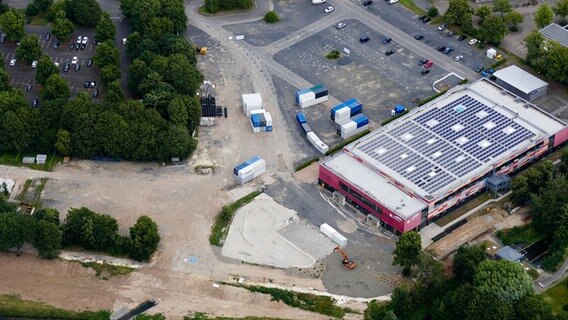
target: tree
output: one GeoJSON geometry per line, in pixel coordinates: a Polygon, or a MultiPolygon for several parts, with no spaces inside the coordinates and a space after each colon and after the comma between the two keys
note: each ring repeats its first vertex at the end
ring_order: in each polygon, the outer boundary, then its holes
{"type": "Polygon", "coordinates": [[[554,13],[564,21],[566,20],[566,16],[568,16],[568,0],[559,0],[556,4],[556,5],[553,9],[554,13]]]}
{"type": "Polygon", "coordinates": [[[508,12],[504,17],[505,21],[509,26],[509,30],[513,31],[517,31],[518,29],[518,24],[522,23],[524,20],[524,16],[517,11],[512,11],[508,12]]]}
{"type": "Polygon", "coordinates": [[[504,15],[505,14],[511,11],[512,11],[512,6],[509,0],[495,0],[493,4],[493,8],[492,11],[495,12],[500,13],[500,16],[503,17],[504,15]]]}
{"type": "Polygon", "coordinates": [[[527,177],[524,175],[519,175],[512,179],[511,183],[511,187],[512,191],[511,198],[512,202],[516,205],[521,205],[525,203],[530,200],[531,194],[527,177]]]}
{"type": "Polygon", "coordinates": [[[154,17],[146,27],[144,31],[145,35],[146,35],[152,38],[158,38],[162,37],[166,34],[170,34],[174,32],[174,24],[169,18],[165,17],[154,17]]]}
{"type": "Polygon", "coordinates": [[[149,259],[153,253],[157,250],[159,242],[161,238],[158,232],[158,226],[152,219],[145,215],[140,217],[139,217],[135,225],[130,228],[130,237],[132,241],[132,247],[130,252],[130,256],[135,259],[141,261],[149,259]]]}
{"type": "Polygon", "coordinates": [[[493,295],[503,302],[510,303],[514,302],[527,295],[534,293],[534,289],[530,278],[520,264],[502,260],[485,260],[479,264],[474,277],[474,286],[484,300],[489,296],[493,295]]]}
{"type": "Polygon", "coordinates": [[[112,217],[105,214],[95,214],[89,216],[85,219],[81,230],[80,241],[81,245],[88,249],[91,249],[103,251],[112,248],[115,244],[115,239],[118,234],[118,222],[112,217]]]}
{"type": "Polygon", "coordinates": [[[450,24],[460,25],[464,27],[470,26],[473,12],[473,10],[470,6],[468,0],[449,0],[449,7],[444,16],[445,21],[450,24]]]}
{"type": "Polygon", "coordinates": [[[53,35],[62,41],[67,41],[70,37],[74,30],[73,24],[66,16],[65,11],[61,11],[56,14],[56,17],[52,25],[51,31],[53,35]]]}
{"type": "Polygon", "coordinates": [[[111,65],[119,67],[120,65],[120,54],[117,49],[115,45],[111,41],[107,41],[102,43],[97,46],[95,54],[93,58],[94,61],[101,69],[107,66],[111,65]]]}
{"type": "Polygon", "coordinates": [[[434,17],[438,16],[439,15],[439,11],[438,10],[435,6],[431,6],[428,10],[427,14],[428,16],[433,18],[434,17]]]}
{"type": "Polygon", "coordinates": [[[568,181],[566,181],[565,177],[560,175],[548,182],[539,195],[533,195],[532,198],[533,206],[531,210],[531,216],[533,220],[533,226],[539,233],[550,234],[555,228],[560,217],[563,212],[564,205],[568,203],[568,181]]]}
{"type": "Polygon", "coordinates": [[[38,43],[39,39],[37,35],[27,35],[21,40],[21,44],[16,49],[16,54],[18,58],[30,63],[35,60],[39,59],[41,55],[41,49],[38,43]]]}
{"type": "MultiPolygon", "coordinates": [[[[411,267],[418,264],[421,260],[422,249],[421,244],[421,239],[419,234],[415,231],[411,231],[403,234],[400,236],[396,244],[396,247],[393,253],[393,265],[398,265],[402,266],[406,270],[405,274],[409,273],[411,267]]],[[[397,316],[401,317],[402,316],[397,313],[397,316]]]]}
{"type": "Polygon", "coordinates": [[[465,320],[493,320],[497,319],[502,320],[515,320],[512,307],[510,303],[501,300],[495,295],[490,292],[483,292],[476,291],[473,298],[467,306],[462,306],[467,308],[465,320]]]}
{"type": "Polygon", "coordinates": [[[168,18],[172,21],[173,25],[173,30],[176,34],[185,32],[187,25],[187,17],[185,13],[185,9],[183,1],[177,0],[160,0],[160,7],[159,16],[168,18]]]}
{"type": "Polygon", "coordinates": [[[0,92],[6,91],[11,89],[10,82],[10,77],[6,71],[2,69],[0,71],[0,92]]]}
{"type": "Polygon", "coordinates": [[[463,282],[467,282],[472,283],[477,268],[479,264],[487,259],[485,253],[485,246],[480,244],[481,245],[464,245],[458,248],[457,252],[454,258],[454,262],[453,269],[456,278],[463,282]]]}
{"type": "Polygon", "coordinates": [[[4,132],[0,137],[0,147],[5,150],[21,152],[27,149],[31,142],[31,136],[28,130],[28,125],[17,116],[16,112],[8,111],[2,117],[2,121],[0,121],[0,132],[4,132]]]}
{"type": "Polygon", "coordinates": [[[564,174],[566,176],[568,173],[568,150],[567,148],[563,148],[560,152],[560,160],[561,160],[560,164],[558,168],[560,173],[564,174]]]}
{"type": "Polygon", "coordinates": [[[554,13],[550,6],[545,3],[540,5],[535,13],[534,18],[535,24],[536,24],[538,28],[543,28],[551,23],[552,23],[554,17],[554,13]]]}
{"type": "Polygon", "coordinates": [[[64,129],[59,129],[57,133],[57,142],[55,143],[55,147],[58,152],[65,156],[66,156],[70,155],[72,150],[71,143],[71,137],[70,132],[64,129]]]}
{"type": "Polygon", "coordinates": [[[541,295],[535,295],[531,294],[523,297],[518,300],[514,305],[515,320],[554,320],[555,318],[552,313],[550,305],[544,301],[541,295]]]}
{"type": "Polygon", "coordinates": [[[51,57],[43,55],[39,58],[37,67],[36,76],[36,81],[41,84],[44,85],[49,77],[54,74],[58,74],[59,73],[59,69],[53,62],[50,58],[51,57]]]}
{"type": "Polygon", "coordinates": [[[125,99],[120,83],[117,79],[107,85],[107,90],[106,94],[104,98],[104,102],[111,106],[114,105],[118,104],[124,101],[125,99]]]}
{"type": "Polygon", "coordinates": [[[489,16],[491,15],[491,9],[489,6],[485,5],[480,5],[482,6],[479,6],[475,14],[477,16],[480,18],[480,25],[483,24],[484,19],[489,16]]]}
{"type": "Polygon", "coordinates": [[[410,287],[404,285],[395,288],[391,296],[391,302],[390,304],[396,316],[401,319],[410,319],[410,316],[415,309],[417,302],[415,298],[414,293],[410,287]]]}
{"type": "Polygon", "coordinates": [[[23,14],[19,11],[13,10],[13,9],[3,14],[0,18],[0,25],[3,31],[6,35],[7,40],[12,41],[17,41],[21,39],[25,34],[24,30],[24,26],[25,22],[23,14]]]}
{"type": "Polygon", "coordinates": [[[118,66],[114,65],[108,65],[106,66],[101,68],[100,75],[101,82],[106,86],[107,85],[111,82],[115,81],[119,79],[120,79],[120,70],[118,66]]]}
{"type": "Polygon", "coordinates": [[[109,13],[104,11],[101,15],[96,28],[95,40],[101,43],[107,41],[114,41],[116,34],[116,30],[115,26],[112,21],[109,13]]]}
{"type": "Polygon", "coordinates": [[[51,6],[53,4],[53,0],[33,0],[32,4],[33,3],[39,11],[44,12],[48,10],[51,6]]]}
{"type": "Polygon", "coordinates": [[[33,216],[36,220],[42,221],[46,221],[47,222],[58,226],[60,223],[59,217],[59,213],[56,209],[52,208],[43,208],[36,211],[33,216]]]}
{"type": "Polygon", "coordinates": [[[267,12],[264,17],[264,21],[267,23],[275,23],[280,21],[280,17],[279,16],[275,11],[271,10],[267,12]]]}
{"type": "Polygon", "coordinates": [[[480,28],[478,33],[478,37],[482,40],[489,43],[495,44],[499,44],[500,42],[505,36],[507,32],[507,27],[504,22],[501,18],[493,15],[489,15],[484,21],[483,24],[480,28]]]}
{"type": "Polygon", "coordinates": [[[102,11],[99,3],[95,0],[72,0],[72,6],[76,22],[86,27],[96,27],[99,20],[101,16],[102,11]]]}
{"type": "Polygon", "coordinates": [[[38,223],[37,228],[36,241],[35,246],[39,253],[40,257],[48,259],[56,258],[59,254],[61,247],[62,237],[62,233],[57,225],[41,219],[38,223]]]}
{"type": "Polygon", "coordinates": [[[43,89],[42,93],[44,100],[66,99],[65,100],[69,99],[71,95],[70,90],[66,81],[57,74],[52,74],[47,80],[43,89]]]}

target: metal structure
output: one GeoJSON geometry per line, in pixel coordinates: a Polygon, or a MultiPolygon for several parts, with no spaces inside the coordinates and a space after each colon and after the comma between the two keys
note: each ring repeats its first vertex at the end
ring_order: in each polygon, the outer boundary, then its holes
{"type": "Polygon", "coordinates": [[[355,269],[357,265],[357,263],[351,260],[343,249],[339,246],[338,246],[332,251],[339,253],[342,257],[342,263],[343,265],[346,269],[351,270],[355,269]]]}

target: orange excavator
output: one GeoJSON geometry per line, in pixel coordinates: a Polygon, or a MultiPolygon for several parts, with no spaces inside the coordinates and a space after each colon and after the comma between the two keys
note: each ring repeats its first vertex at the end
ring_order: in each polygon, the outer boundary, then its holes
{"type": "Polygon", "coordinates": [[[334,248],[333,252],[337,252],[341,254],[342,258],[342,263],[343,265],[346,269],[351,270],[355,269],[357,265],[357,263],[351,260],[343,249],[340,246],[336,246],[338,247],[334,248]]]}

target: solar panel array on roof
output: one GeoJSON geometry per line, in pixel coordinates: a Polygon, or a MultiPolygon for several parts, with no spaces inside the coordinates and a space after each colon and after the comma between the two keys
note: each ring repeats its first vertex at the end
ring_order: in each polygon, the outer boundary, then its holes
{"type": "Polygon", "coordinates": [[[431,194],[473,171],[513,147],[534,136],[534,133],[468,95],[465,95],[440,108],[433,108],[416,117],[407,120],[379,134],[357,146],[356,148],[425,191],[431,194]]]}

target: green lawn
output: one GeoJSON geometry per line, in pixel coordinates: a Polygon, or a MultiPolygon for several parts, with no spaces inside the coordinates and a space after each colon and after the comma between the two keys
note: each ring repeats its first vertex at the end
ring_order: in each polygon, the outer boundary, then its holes
{"type": "Polygon", "coordinates": [[[28,167],[35,170],[44,171],[51,171],[56,164],[61,162],[63,158],[56,153],[48,154],[47,160],[45,165],[31,164],[22,164],[23,157],[36,157],[37,153],[30,152],[28,153],[0,153],[0,165],[6,165],[22,167],[23,166],[28,167]]]}
{"type": "Polygon", "coordinates": [[[66,310],[54,307],[41,302],[26,300],[22,300],[18,295],[12,294],[8,294],[4,295],[0,295],[0,316],[7,317],[23,317],[32,318],[55,319],[77,319],[100,320],[105,320],[110,318],[110,313],[107,311],[97,311],[99,312],[85,311],[79,312],[66,310]]]}
{"type": "Polygon", "coordinates": [[[39,13],[39,14],[31,18],[31,20],[30,24],[36,26],[46,26],[50,23],[49,22],[47,19],[46,13],[39,13]]]}
{"type": "Polygon", "coordinates": [[[417,6],[416,6],[412,0],[400,0],[401,5],[402,4],[410,10],[418,15],[426,15],[426,11],[425,11],[417,6]]]}
{"type": "Polygon", "coordinates": [[[544,300],[548,302],[552,306],[553,312],[557,315],[561,315],[568,318],[568,279],[567,279],[551,288],[543,293],[544,300]],[[562,308],[567,305],[566,310],[562,308]]]}

